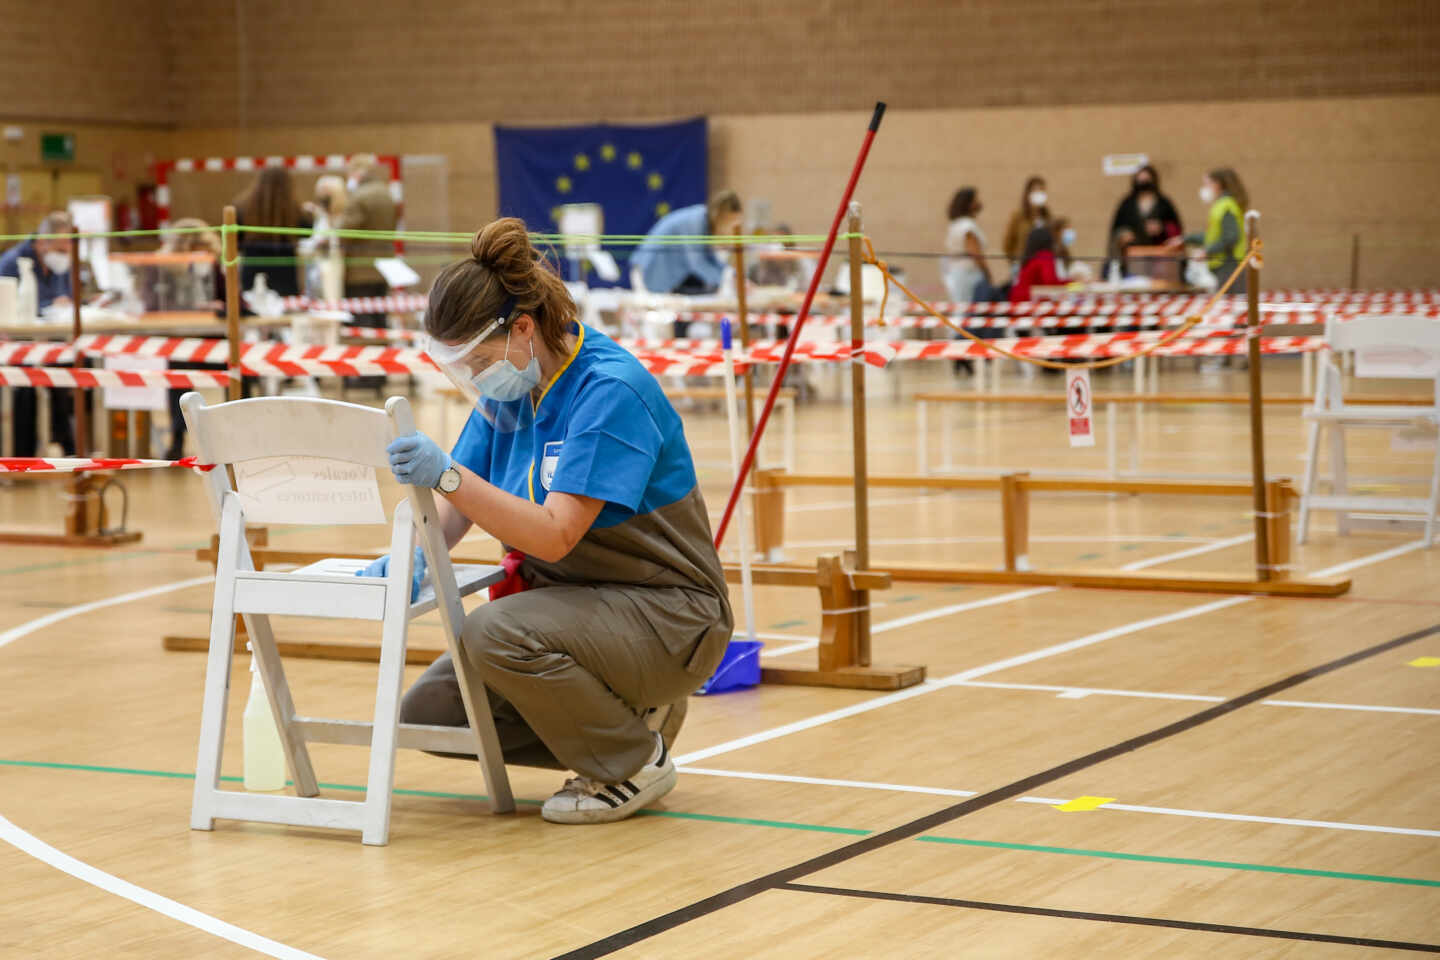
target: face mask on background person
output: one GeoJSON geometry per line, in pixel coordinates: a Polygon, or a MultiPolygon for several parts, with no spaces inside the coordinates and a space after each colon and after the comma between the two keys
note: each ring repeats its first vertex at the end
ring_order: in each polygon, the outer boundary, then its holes
{"type": "Polygon", "coordinates": [[[1075,228],[1065,228],[1061,234],[1061,243],[1068,249],[1073,248],[1076,242],[1077,235],[1075,228]]]}
{"type": "Polygon", "coordinates": [[[1142,217],[1148,217],[1156,205],[1156,195],[1147,188],[1144,192],[1140,192],[1137,196],[1137,208],[1142,217]]]}
{"type": "Polygon", "coordinates": [[[64,274],[69,272],[70,266],[70,258],[67,253],[56,251],[47,251],[42,256],[42,261],[46,269],[53,274],[64,274]]]}
{"type": "Polygon", "coordinates": [[[1204,183],[1199,190],[1199,196],[1202,202],[1207,205],[1213,204],[1217,198],[1217,192],[1213,185],[1209,183],[1204,183]]]}
{"type": "Polygon", "coordinates": [[[1038,189],[1030,191],[1028,198],[1030,205],[1035,208],[1043,208],[1046,204],[1048,200],[1048,194],[1043,190],[1038,189]]]}

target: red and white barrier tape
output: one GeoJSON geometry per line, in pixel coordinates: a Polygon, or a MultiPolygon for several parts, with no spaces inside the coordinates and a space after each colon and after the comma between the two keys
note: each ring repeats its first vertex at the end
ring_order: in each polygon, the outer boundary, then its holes
{"type": "Polygon", "coordinates": [[[287,311],[343,311],[355,314],[374,314],[396,312],[413,312],[426,310],[428,296],[420,294],[392,294],[381,297],[360,297],[335,300],[318,300],[303,296],[284,297],[282,301],[283,309],[287,311]]]}
{"type": "Polygon", "coordinates": [[[181,468],[194,469],[205,472],[215,469],[215,465],[198,463],[196,457],[192,456],[174,461],[146,459],[112,458],[0,458],[0,473],[68,473],[128,469],[181,468]]]}

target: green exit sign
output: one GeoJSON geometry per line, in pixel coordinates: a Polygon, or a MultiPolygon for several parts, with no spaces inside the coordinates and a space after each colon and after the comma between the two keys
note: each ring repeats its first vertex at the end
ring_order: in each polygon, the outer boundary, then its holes
{"type": "Polygon", "coordinates": [[[45,163],[73,163],[75,159],[75,133],[42,133],[40,139],[41,161],[45,163]]]}

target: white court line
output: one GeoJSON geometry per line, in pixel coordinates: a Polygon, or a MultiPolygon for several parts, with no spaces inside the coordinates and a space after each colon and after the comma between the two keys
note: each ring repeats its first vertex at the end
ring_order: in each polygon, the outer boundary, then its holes
{"type": "Polygon", "coordinates": [[[962,790],[860,781],[711,769],[686,766],[678,768],[681,773],[730,778],[829,786],[946,796],[969,797],[977,795],[976,791],[962,790]]]}
{"type": "MultiPolygon", "coordinates": [[[[1215,696],[1054,685],[972,681],[956,685],[983,688],[1053,692],[1060,698],[1082,699],[1091,695],[1177,701],[1222,702],[1230,698],[1215,696]]],[[[1259,705],[1267,706],[1424,715],[1440,715],[1440,709],[1310,701],[1262,700],[1259,705]]]]}
{"type": "Polygon", "coordinates": [[[1242,544],[1254,540],[1254,533],[1246,534],[1212,542],[1206,545],[1169,554],[1138,561],[1125,565],[1121,569],[1127,571],[1137,571],[1175,560],[1183,559],[1209,552],[1242,544]]]}
{"type": "MultiPolygon", "coordinates": [[[[1008,593],[980,600],[938,608],[874,625],[871,634],[879,633],[971,610],[1055,592],[1059,588],[1051,587],[1037,587],[1008,593]]],[[[1253,533],[1241,537],[1211,542],[1205,546],[1183,550],[1134,563],[1122,568],[1128,570],[1228,547],[1248,539],[1253,539],[1253,533]]],[[[818,646],[818,638],[762,652],[761,657],[773,657],[807,650],[818,646]]]]}
{"type": "Polygon", "coordinates": [[[212,582],[213,574],[185,580],[137,591],[67,608],[27,622],[0,634],[0,648],[38,630],[63,620],[109,606],[128,602],[212,582]]]}
{"type": "MultiPolygon", "coordinates": [[[[916,686],[712,746],[673,757],[678,766],[769,741],[916,697],[1002,670],[1067,652],[1120,636],[1250,602],[1254,597],[1241,596],[1223,599],[1162,616],[1139,621],[954,674],[936,681],[927,680],[916,686]]],[[[1331,576],[1366,565],[1385,561],[1420,548],[1424,541],[1417,541],[1307,574],[1311,577],[1331,576]]],[[[1055,588],[1038,588],[1041,593],[1055,588]]],[[[900,618],[914,623],[915,618],[900,618]]],[[[999,603],[1001,598],[990,598],[999,603]]]]}
{"type": "Polygon", "coordinates": [[[20,828],[0,815],[0,839],[46,864],[78,879],[138,905],[157,912],[202,931],[279,960],[323,960],[317,956],[243,929],[95,868],[62,852],[20,828]]]}
{"type": "MultiPolygon", "coordinates": [[[[933,681],[928,680],[918,685],[835,710],[675,757],[676,765],[682,765],[782,737],[943,689],[968,680],[1095,644],[1106,640],[1233,606],[1248,601],[1248,596],[1220,600],[1161,616],[1135,622],[970,669],[933,681]]],[[[998,603],[1000,598],[990,598],[998,603]]]]}
{"type": "MultiPolygon", "coordinates": [[[[1344,822],[1229,813],[1109,802],[1095,809],[1239,822],[1243,822],[1425,837],[1440,837],[1440,830],[1373,825],[1344,822]]],[[[682,773],[726,778],[863,789],[965,798],[978,795],[977,791],[875,782],[797,776],[682,766],[678,771],[682,773]]],[[[1068,798],[1027,796],[1018,797],[1012,802],[1051,806],[1066,803],[1068,798]]]]}

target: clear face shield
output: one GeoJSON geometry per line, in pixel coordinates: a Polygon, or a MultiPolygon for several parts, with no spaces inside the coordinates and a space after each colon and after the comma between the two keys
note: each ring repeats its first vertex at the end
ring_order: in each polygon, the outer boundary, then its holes
{"type": "Polygon", "coordinates": [[[483,387],[486,380],[499,374],[502,366],[510,364],[505,356],[484,356],[477,349],[501,328],[507,325],[515,308],[513,296],[502,306],[502,313],[473,337],[462,343],[450,344],[430,337],[423,350],[450,382],[495,429],[502,432],[515,432],[533,424],[533,406],[527,397],[509,401],[497,400],[484,394],[483,387]]]}

